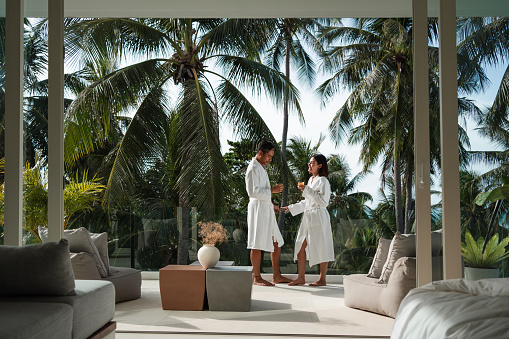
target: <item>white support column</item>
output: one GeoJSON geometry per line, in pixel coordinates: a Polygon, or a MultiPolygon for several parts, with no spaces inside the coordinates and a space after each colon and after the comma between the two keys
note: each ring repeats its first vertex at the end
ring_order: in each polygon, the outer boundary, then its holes
{"type": "Polygon", "coordinates": [[[432,281],[431,246],[431,212],[430,189],[430,168],[429,103],[429,90],[428,41],[428,17],[426,0],[413,0],[413,57],[414,125],[415,175],[415,203],[417,266],[417,286],[422,286],[432,281]]]}
{"type": "Polygon", "coordinates": [[[443,251],[444,255],[444,279],[462,278],[461,255],[460,195],[459,180],[459,151],[458,128],[457,75],[456,21],[456,0],[440,0],[439,11],[439,42],[440,84],[441,146],[442,192],[443,251]]]}
{"type": "Polygon", "coordinates": [[[63,181],[64,171],[64,159],[63,142],[64,134],[63,130],[64,116],[64,13],[64,0],[49,0],[48,3],[48,240],[53,241],[57,241],[63,237],[64,206],[63,181]]]}
{"type": "Polygon", "coordinates": [[[5,171],[4,176],[5,181],[4,228],[4,244],[19,247],[22,243],[22,226],[23,204],[22,200],[23,170],[23,78],[23,69],[24,57],[23,42],[24,20],[24,0],[6,1],[6,36],[5,59],[5,171]]]}

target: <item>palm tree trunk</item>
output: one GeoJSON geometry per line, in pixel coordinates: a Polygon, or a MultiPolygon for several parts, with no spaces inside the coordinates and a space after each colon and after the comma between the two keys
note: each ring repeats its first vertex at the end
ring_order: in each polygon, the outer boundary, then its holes
{"type": "MultiPolygon", "coordinates": [[[[284,117],[282,138],[281,147],[282,168],[283,172],[283,181],[284,189],[283,187],[281,206],[287,206],[288,200],[288,177],[287,166],[286,151],[288,128],[288,112],[289,90],[289,86],[290,85],[286,84],[284,90],[284,102],[283,113],[284,117]]],[[[292,40],[291,31],[291,27],[289,26],[285,26],[286,40],[285,71],[285,74],[289,81],[290,77],[290,57],[292,40]]],[[[281,232],[283,231],[285,217],[285,213],[281,213],[278,222],[278,226],[281,232]]]]}
{"type": "Polygon", "coordinates": [[[394,191],[395,199],[394,199],[396,226],[398,232],[403,233],[405,232],[404,226],[403,213],[401,203],[402,205],[401,182],[401,172],[400,155],[395,144],[394,151],[394,191]]]}
{"type": "Polygon", "coordinates": [[[407,163],[407,168],[405,176],[406,201],[405,206],[405,233],[407,234],[411,232],[412,224],[411,218],[412,200],[413,189],[412,186],[412,173],[413,165],[411,161],[407,163]]]}
{"type": "MultiPolygon", "coordinates": [[[[178,246],[177,259],[177,265],[187,265],[189,256],[189,201],[186,188],[188,187],[189,181],[186,175],[184,174],[183,181],[179,194],[179,207],[181,210],[181,221],[178,246]]],[[[184,173],[187,165],[187,154],[183,154],[181,164],[181,173],[184,173]]],[[[182,133],[182,147],[184,147],[187,137],[186,133],[182,133]]],[[[189,90],[187,89],[187,85],[185,81],[183,84],[184,88],[184,96],[188,95],[189,90]]],[[[183,126],[183,119],[187,118],[181,114],[180,116],[181,122],[181,126],[183,126]]],[[[183,102],[185,103],[188,101],[184,98],[183,102]]]]}

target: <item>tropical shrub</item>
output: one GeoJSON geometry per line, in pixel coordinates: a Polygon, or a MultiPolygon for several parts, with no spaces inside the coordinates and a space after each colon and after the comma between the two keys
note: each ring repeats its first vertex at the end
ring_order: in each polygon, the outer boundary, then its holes
{"type": "Polygon", "coordinates": [[[494,268],[497,263],[509,257],[509,251],[506,250],[506,247],[509,243],[509,237],[504,238],[499,243],[499,235],[496,234],[489,240],[483,253],[484,238],[482,236],[475,241],[468,229],[465,234],[465,240],[462,244],[462,248],[461,250],[465,263],[468,267],[481,268],[494,268]]]}

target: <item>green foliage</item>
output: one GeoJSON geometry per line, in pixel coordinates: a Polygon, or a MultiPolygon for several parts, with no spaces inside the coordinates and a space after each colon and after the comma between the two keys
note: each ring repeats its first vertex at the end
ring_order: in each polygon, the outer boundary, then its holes
{"type": "Polygon", "coordinates": [[[487,202],[495,202],[502,199],[509,199],[509,185],[505,185],[509,182],[509,178],[506,174],[502,178],[503,184],[500,186],[488,191],[479,193],[475,199],[475,203],[480,206],[484,205],[487,202]]]}
{"type": "MultiPolygon", "coordinates": [[[[47,175],[44,161],[36,154],[36,161],[33,167],[27,162],[23,174],[23,226],[24,230],[32,234],[38,240],[38,227],[47,227],[48,198],[47,185],[47,175]]],[[[92,206],[101,199],[101,194],[105,187],[99,183],[97,178],[88,179],[86,170],[81,179],[77,176],[64,186],[64,229],[67,228],[70,218],[78,212],[86,212],[92,210],[92,206]]],[[[4,183],[0,187],[1,192],[0,199],[0,221],[3,225],[4,197],[4,183]]]]}
{"type": "Polygon", "coordinates": [[[509,252],[505,248],[509,243],[509,237],[504,238],[499,242],[499,235],[495,234],[488,242],[484,252],[482,253],[484,238],[480,237],[476,242],[468,230],[465,233],[465,240],[462,244],[461,252],[467,266],[477,268],[494,268],[497,263],[509,257],[509,252]]]}

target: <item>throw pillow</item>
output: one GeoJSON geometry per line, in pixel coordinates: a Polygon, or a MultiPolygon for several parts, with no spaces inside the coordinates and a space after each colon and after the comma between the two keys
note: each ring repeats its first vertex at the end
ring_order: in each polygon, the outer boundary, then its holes
{"type": "Polygon", "coordinates": [[[391,242],[392,241],[388,239],[380,238],[378,246],[371,266],[367,276],[374,278],[379,278],[381,274],[384,265],[387,259],[388,254],[391,242]]]}
{"type": "Polygon", "coordinates": [[[90,233],[92,240],[98,251],[100,257],[105,267],[107,273],[108,271],[109,274],[109,266],[108,245],[108,234],[105,232],[101,233],[90,233]]]}
{"type": "Polygon", "coordinates": [[[387,283],[392,272],[395,263],[399,258],[409,256],[415,256],[415,234],[402,234],[397,231],[392,240],[390,245],[388,254],[387,259],[384,265],[380,276],[379,283],[387,283]]]}
{"type": "MultiPolygon", "coordinates": [[[[104,278],[108,276],[105,265],[101,259],[99,252],[93,241],[89,232],[85,227],[81,227],[77,229],[67,230],[64,231],[64,239],[67,239],[69,242],[69,246],[70,252],[77,253],[81,252],[85,252],[91,254],[94,259],[97,268],[102,278],[104,278]]],[[[39,235],[42,241],[45,242],[47,241],[47,228],[43,228],[39,227],[39,235]]]]}
{"type": "Polygon", "coordinates": [[[70,259],[69,242],[62,238],[59,242],[49,242],[42,244],[38,244],[22,246],[0,246],[0,272],[2,272],[2,279],[0,279],[0,296],[56,296],[75,295],[75,281],[70,259]]]}

